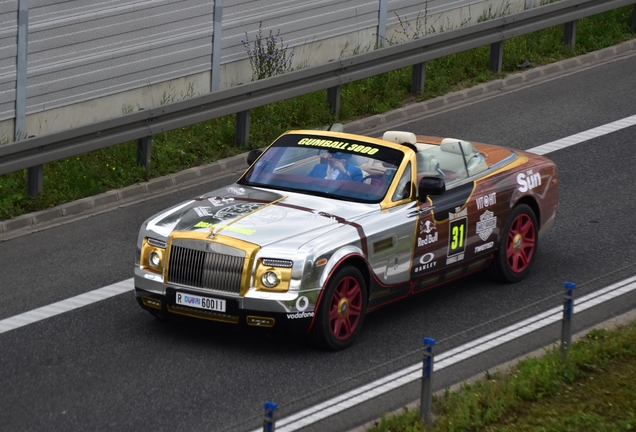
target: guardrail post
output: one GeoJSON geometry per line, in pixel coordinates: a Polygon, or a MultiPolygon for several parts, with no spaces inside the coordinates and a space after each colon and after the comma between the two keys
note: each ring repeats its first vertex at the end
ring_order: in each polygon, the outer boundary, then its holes
{"type": "Polygon", "coordinates": [[[491,44],[490,49],[490,69],[496,73],[500,73],[502,69],[503,53],[503,41],[499,41],[501,42],[496,42],[491,44]]]}
{"type": "Polygon", "coordinates": [[[525,3],[524,10],[527,10],[532,8],[532,0],[525,0],[525,3]]]}
{"type": "Polygon", "coordinates": [[[412,71],[411,92],[415,94],[421,94],[424,92],[425,80],[426,62],[422,62],[424,63],[419,63],[412,66],[412,71]]]}
{"type": "Polygon", "coordinates": [[[146,171],[149,171],[151,167],[151,158],[152,140],[152,136],[149,136],[138,139],[137,144],[137,157],[136,159],[137,165],[145,167],[146,171]]]}
{"type": "Polygon", "coordinates": [[[576,21],[572,21],[564,24],[564,33],[563,38],[564,44],[571,48],[575,48],[576,30],[576,21]]]}
{"type": "Polygon", "coordinates": [[[434,359],[432,349],[436,342],[434,338],[424,338],[423,342],[425,346],[423,357],[423,370],[421,396],[420,419],[426,422],[427,427],[430,428],[432,421],[432,392],[431,379],[433,371],[433,367],[434,359]]]}
{"type": "Polygon", "coordinates": [[[275,432],[275,411],[278,407],[276,403],[268,401],[264,403],[264,409],[265,411],[263,421],[263,432],[275,432]]]}
{"type": "Polygon", "coordinates": [[[564,306],[562,322],[561,345],[561,354],[562,360],[565,360],[571,344],[571,321],[573,312],[574,290],[576,288],[576,284],[571,282],[566,282],[565,285],[566,292],[563,305],[564,306]]]}
{"type": "Polygon", "coordinates": [[[248,145],[249,138],[250,116],[250,111],[246,110],[238,113],[236,115],[235,140],[235,145],[245,147],[248,145]]]}
{"type": "Polygon", "coordinates": [[[39,195],[43,189],[43,165],[39,165],[32,167],[28,168],[28,176],[27,180],[28,186],[28,195],[33,196],[39,195]]]}
{"type": "Polygon", "coordinates": [[[339,114],[340,106],[340,100],[341,86],[336,86],[327,89],[327,100],[331,108],[331,111],[335,119],[337,119],[339,114]]]}
{"type": "MultiPolygon", "coordinates": [[[[28,168],[27,177],[27,191],[30,196],[35,196],[40,194],[43,190],[43,165],[42,164],[35,166],[28,168]]],[[[31,135],[27,138],[34,138],[36,135],[31,135]]]]}

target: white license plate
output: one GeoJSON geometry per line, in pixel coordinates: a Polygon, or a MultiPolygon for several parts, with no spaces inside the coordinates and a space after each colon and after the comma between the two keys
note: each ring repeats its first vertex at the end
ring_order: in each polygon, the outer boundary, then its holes
{"type": "Polygon", "coordinates": [[[226,312],[226,301],[221,299],[211,298],[195,295],[178,292],[176,292],[175,295],[176,304],[218,312],[226,312]]]}

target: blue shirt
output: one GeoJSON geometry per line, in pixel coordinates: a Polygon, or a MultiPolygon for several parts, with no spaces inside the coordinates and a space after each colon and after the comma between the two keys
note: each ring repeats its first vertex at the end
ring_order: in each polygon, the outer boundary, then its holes
{"type": "MultiPolygon", "coordinates": [[[[344,165],[347,172],[340,172],[336,179],[339,180],[345,180],[361,181],[363,178],[363,173],[357,166],[346,163],[344,165]]],[[[308,176],[318,178],[326,178],[327,174],[327,169],[328,165],[323,163],[319,163],[312,169],[308,176]]]]}

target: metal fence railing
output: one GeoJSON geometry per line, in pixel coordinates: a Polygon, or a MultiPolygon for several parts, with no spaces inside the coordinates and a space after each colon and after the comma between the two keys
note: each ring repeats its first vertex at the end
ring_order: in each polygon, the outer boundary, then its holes
{"type": "MultiPolygon", "coordinates": [[[[140,111],[87,125],[0,146],[0,175],[29,168],[29,193],[38,193],[42,186],[42,164],[135,140],[145,140],[147,147],[144,152],[144,161],[150,161],[148,138],[157,134],[228,115],[246,113],[252,109],[317,91],[326,89],[339,96],[340,92],[333,92],[344,84],[410,66],[421,65],[427,61],[479,47],[491,45],[491,58],[499,59],[490,65],[500,69],[503,43],[507,39],[545,29],[559,24],[572,23],[579,19],[622,7],[636,4],[636,0],[565,0],[515,14],[493,19],[473,25],[388,47],[308,68],[295,71],[243,85],[140,111]]],[[[249,121],[237,122],[243,128],[249,128],[249,121]]],[[[413,67],[414,73],[423,73],[423,68],[413,67]]],[[[248,136],[238,129],[237,136],[248,136]]],[[[339,102],[332,97],[332,107],[339,102]]],[[[570,30],[572,39],[574,34],[571,25],[570,30]]],[[[413,82],[423,81],[414,77],[413,82]]]]}

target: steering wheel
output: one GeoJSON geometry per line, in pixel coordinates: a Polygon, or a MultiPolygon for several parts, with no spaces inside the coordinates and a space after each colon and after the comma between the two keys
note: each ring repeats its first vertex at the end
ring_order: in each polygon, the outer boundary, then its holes
{"type": "Polygon", "coordinates": [[[382,181],[384,174],[369,174],[371,175],[364,176],[361,181],[362,182],[364,183],[366,179],[378,179],[382,181]]]}

